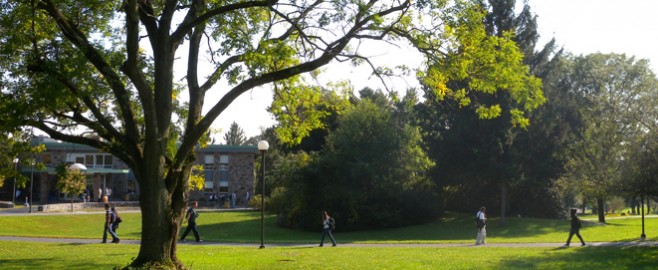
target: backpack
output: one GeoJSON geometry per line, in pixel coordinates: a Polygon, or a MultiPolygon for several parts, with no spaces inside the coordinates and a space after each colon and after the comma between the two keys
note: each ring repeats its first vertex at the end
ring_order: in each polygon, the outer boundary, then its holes
{"type": "Polygon", "coordinates": [[[329,221],[330,228],[332,231],[335,230],[335,220],[332,218],[330,218],[329,221]]]}

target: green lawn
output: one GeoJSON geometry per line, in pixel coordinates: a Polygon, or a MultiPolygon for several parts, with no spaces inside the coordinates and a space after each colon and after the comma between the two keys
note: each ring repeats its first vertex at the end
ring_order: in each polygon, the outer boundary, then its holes
{"type": "MultiPolygon", "coordinates": [[[[178,245],[178,255],[185,265],[192,269],[584,269],[656,269],[655,259],[658,255],[658,249],[654,248],[631,247],[627,248],[599,247],[571,248],[567,249],[549,248],[457,247],[443,248],[417,247],[337,247],[333,248],[285,247],[269,247],[259,250],[257,246],[249,247],[206,246],[198,245],[178,245]]],[[[33,243],[23,242],[0,241],[0,266],[4,269],[111,269],[115,267],[126,266],[137,253],[139,246],[133,245],[33,243]]]]}
{"type": "MultiPolygon", "coordinates": [[[[334,233],[339,242],[346,243],[469,243],[474,241],[475,231],[471,216],[462,214],[448,214],[447,216],[427,224],[402,228],[356,232],[342,232],[338,220],[338,230],[334,233]]],[[[104,213],[91,214],[22,216],[0,216],[0,236],[17,236],[100,239],[103,228],[104,213]]],[[[501,225],[498,218],[491,218],[487,227],[489,242],[509,243],[546,242],[564,242],[568,236],[569,220],[560,220],[521,218],[508,218],[506,225],[501,225]]],[[[260,241],[260,214],[256,212],[201,212],[198,221],[198,228],[203,239],[212,242],[229,242],[256,243],[260,241]]],[[[609,219],[606,225],[591,221],[585,221],[581,233],[587,242],[638,240],[641,233],[641,220],[636,217],[609,219]]],[[[274,227],[275,216],[266,216],[265,233],[266,241],[272,243],[314,243],[319,241],[320,229],[316,232],[304,232],[274,227]]],[[[140,239],[141,225],[141,213],[121,213],[124,221],[120,226],[118,233],[122,239],[140,239]]],[[[658,227],[658,218],[645,218],[645,229],[650,241],[658,239],[655,232],[658,227]]]]}
{"type": "MultiPolygon", "coordinates": [[[[201,212],[198,222],[202,238],[209,242],[232,242],[255,243],[251,246],[178,245],[178,255],[185,265],[194,269],[435,269],[655,269],[658,249],[653,247],[576,247],[567,249],[548,247],[475,247],[471,246],[457,247],[341,246],[342,243],[472,243],[476,237],[471,215],[453,214],[427,224],[402,228],[359,232],[340,232],[340,223],[335,235],[339,243],[338,247],[317,248],[308,246],[268,246],[264,249],[257,249],[260,242],[260,214],[256,212],[201,212]]],[[[128,265],[138,252],[139,245],[37,243],[27,242],[0,241],[0,269],[107,269],[128,265]]],[[[20,236],[101,239],[103,213],[87,214],[60,215],[0,216],[0,236],[20,236]]],[[[504,226],[495,217],[488,224],[489,243],[535,242],[564,243],[568,233],[569,220],[510,218],[504,226]]],[[[604,225],[587,221],[581,233],[587,242],[636,240],[641,232],[641,220],[636,218],[611,219],[604,225]]],[[[265,234],[266,243],[297,243],[318,244],[320,232],[302,232],[274,227],[274,216],[267,216],[265,234]]],[[[122,239],[139,239],[142,216],[138,213],[123,213],[124,222],[118,231],[122,239]]],[[[655,240],[658,218],[647,218],[645,227],[650,240],[655,240]]]]}

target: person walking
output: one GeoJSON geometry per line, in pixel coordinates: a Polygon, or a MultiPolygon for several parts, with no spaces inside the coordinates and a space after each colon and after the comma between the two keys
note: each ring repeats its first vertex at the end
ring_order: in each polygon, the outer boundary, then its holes
{"type": "Polygon", "coordinates": [[[580,234],[579,231],[582,226],[582,224],[579,218],[577,217],[576,212],[577,214],[577,209],[571,209],[570,213],[571,219],[571,223],[569,236],[565,245],[565,247],[569,247],[572,238],[574,234],[580,239],[582,247],[583,246],[587,245],[586,244],[580,234]]]}
{"type": "Polygon", "coordinates": [[[486,243],[486,216],[485,211],[486,213],[486,207],[482,206],[476,215],[476,227],[478,231],[475,245],[485,245],[486,243]]]}
{"type": "Polygon", "coordinates": [[[336,246],[336,242],[335,239],[332,234],[332,231],[335,227],[335,220],[329,215],[327,211],[323,211],[322,218],[323,227],[323,231],[320,244],[319,247],[323,247],[324,240],[326,235],[328,235],[331,240],[333,244],[332,246],[336,246]]]}
{"type": "Polygon", "coordinates": [[[194,201],[187,211],[185,219],[187,221],[188,225],[185,231],[179,240],[183,241],[187,241],[185,239],[189,232],[193,231],[196,241],[197,242],[202,242],[204,241],[200,239],[196,224],[196,219],[198,218],[198,214],[195,209],[196,208],[198,207],[198,202],[194,201]]]}
{"type": "Polygon", "coordinates": [[[123,222],[122,221],[122,219],[119,215],[115,207],[111,207],[111,210],[114,215],[114,220],[112,224],[112,229],[117,236],[118,236],[117,232],[118,226],[119,228],[119,223],[123,222]]]}
{"type": "Polygon", "coordinates": [[[113,239],[112,243],[118,243],[121,241],[120,240],[113,230],[113,223],[115,219],[115,215],[111,210],[109,204],[105,204],[105,208],[106,212],[105,214],[104,231],[102,241],[102,243],[106,243],[108,232],[112,237],[113,239]]]}

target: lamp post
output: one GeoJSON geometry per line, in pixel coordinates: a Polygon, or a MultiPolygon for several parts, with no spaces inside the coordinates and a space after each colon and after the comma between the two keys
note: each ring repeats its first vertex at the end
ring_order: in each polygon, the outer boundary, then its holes
{"type": "Polygon", "coordinates": [[[645,228],[645,224],[644,207],[644,194],[641,199],[641,206],[642,224],[642,232],[640,240],[642,241],[646,240],[645,228]]]}
{"type": "MultiPolygon", "coordinates": [[[[76,170],[82,172],[86,172],[87,168],[86,166],[80,163],[73,163],[67,167],[67,170],[72,171],[72,170],[76,170]]],[[[71,197],[71,212],[73,212],[73,201],[71,197]]]]}
{"type": "Polygon", "coordinates": [[[258,142],[258,149],[260,150],[262,159],[261,162],[261,182],[262,186],[261,199],[261,243],[260,247],[261,249],[265,247],[264,244],[264,199],[265,193],[264,195],[265,189],[264,177],[265,169],[265,152],[268,150],[269,146],[268,142],[264,140],[258,142]]]}
{"type": "MultiPolygon", "coordinates": [[[[29,199],[30,197],[29,209],[28,213],[32,213],[33,195],[33,194],[34,170],[35,161],[34,159],[30,161],[31,165],[31,169],[30,184],[30,188],[29,199]]],[[[26,202],[27,204],[27,199],[26,202]]]]}
{"type": "MultiPolygon", "coordinates": [[[[14,178],[13,188],[12,199],[12,203],[15,204],[16,196],[16,182],[17,180],[15,175],[14,178]]],[[[19,160],[18,158],[14,158],[13,161],[14,166],[15,170],[16,171],[17,171],[17,167],[19,160]]]]}

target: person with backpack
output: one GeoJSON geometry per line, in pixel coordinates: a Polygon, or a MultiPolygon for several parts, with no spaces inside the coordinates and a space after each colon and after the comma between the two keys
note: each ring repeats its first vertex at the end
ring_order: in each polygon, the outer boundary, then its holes
{"type": "Polygon", "coordinates": [[[119,215],[115,207],[111,207],[111,212],[114,213],[114,220],[112,224],[112,230],[113,230],[115,234],[117,234],[117,230],[119,226],[119,225],[122,221],[122,219],[119,215]]]}
{"type": "Polygon", "coordinates": [[[564,246],[569,248],[570,242],[574,234],[580,239],[582,247],[583,246],[587,245],[586,244],[580,234],[579,231],[582,226],[580,219],[577,217],[576,212],[577,214],[577,209],[571,209],[570,213],[571,219],[571,224],[569,236],[565,245],[564,246]]]}
{"type": "Polygon", "coordinates": [[[106,243],[107,237],[107,235],[109,232],[113,239],[112,243],[118,243],[121,241],[120,240],[116,234],[113,229],[113,224],[115,220],[115,215],[111,210],[109,204],[106,203],[105,206],[106,213],[105,214],[104,231],[102,241],[101,243],[106,243]]]}
{"type": "Polygon", "coordinates": [[[198,218],[198,214],[195,209],[196,208],[198,207],[198,202],[194,201],[192,205],[187,211],[184,221],[187,221],[188,225],[185,231],[179,240],[183,241],[187,241],[185,239],[187,235],[190,231],[193,231],[196,241],[197,242],[202,242],[204,241],[200,239],[196,224],[196,219],[198,218]]]}
{"type": "Polygon", "coordinates": [[[486,245],[486,216],[485,211],[486,213],[486,209],[483,205],[478,212],[476,214],[476,228],[478,231],[475,245],[486,245]]]}
{"type": "Polygon", "coordinates": [[[331,240],[333,244],[333,246],[336,246],[336,242],[332,234],[332,230],[336,229],[335,228],[335,220],[329,215],[327,211],[323,211],[322,217],[323,231],[320,244],[319,247],[323,247],[324,240],[326,235],[328,235],[331,240]]]}

